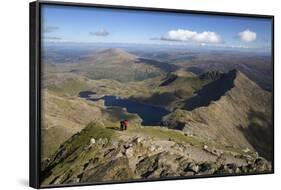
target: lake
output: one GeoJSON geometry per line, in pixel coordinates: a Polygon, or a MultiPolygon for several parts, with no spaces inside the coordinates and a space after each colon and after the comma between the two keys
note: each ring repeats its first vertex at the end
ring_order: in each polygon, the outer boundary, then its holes
{"type": "Polygon", "coordinates": [[[141,103],[133,101],[126,99],[122,99],[115,96],[107,95],[104,96],[100,98],[91,98],[91,95],[93,95],[96,93],[89,91],[82,91],[79,93],[79,97],[92,101],[97,101],[101,99],[104,100],[104,103],[106,107],[110,107],[114,106],[119,107],[126,108],[127,112],[137,114],[142,120],[142,125],[160,125],[162,117],[170,113],[170,111],[169,111],[164,108],[141,103]]]}

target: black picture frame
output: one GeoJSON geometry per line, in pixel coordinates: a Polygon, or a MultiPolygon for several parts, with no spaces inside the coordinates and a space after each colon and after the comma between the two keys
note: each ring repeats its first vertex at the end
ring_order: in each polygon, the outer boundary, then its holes
{"type": "Polygon", "coordinates": [[[29,4],[29,31],[30,29],[29,36],[30,41],[29,44],[30,59],[29,72],[30,72],[29,79],[30,83],[29,91],[30,95],[29,114],[30,118],[29,119],[30,124],[29,127],[29,186],[35,188],[46,188],[78,186],[123,183],[141,182],[188,179],[201,178],[221,177],[246,175],[269,174],[274,174],[274,15],[265,15],[253,14],[239,13],[217,12],[190,10],[172,9],[162,8],[140,7],[113,5],[95,4],[48,1],[34,1],[29,4]],[[40,155],[41,135],[40,131],[41,121],[41,5],[53,5],[68,6],[85,7],[106,8],[124,10],[163,12],[182,13],[203,14],[212,15],[227,16],[271,19],[272,25],[271,44],[272,74],[273,72],[272,82],[273,86],[272,93],[272,111],[273,133],[272,142],[273,146],[272,165],[272,170],[269,172],[248,173],[238,174],[210,175],[205,176],[203,175],[199,176],[179,177],[170,177],[162,179],[145,179],[126,181],[116,181],[92,183],[80,183],[68,185],[66,184],[42,186],[40,184],[40,155]]]}

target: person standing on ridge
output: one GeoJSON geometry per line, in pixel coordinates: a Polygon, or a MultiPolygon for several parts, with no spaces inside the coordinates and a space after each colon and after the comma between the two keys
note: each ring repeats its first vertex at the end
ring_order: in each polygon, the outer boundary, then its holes
{"type": "Polygon", "coordinates": [[[120,123],[120,130],[123,131],[125,127],[125,125],[124,120],[121,120],[120,123]]]}
{"type": "Polygon", "coordinates": [[[126,118],[124,121],[124,129],[127,130],[128,126],[128,120],[126,118]]]}

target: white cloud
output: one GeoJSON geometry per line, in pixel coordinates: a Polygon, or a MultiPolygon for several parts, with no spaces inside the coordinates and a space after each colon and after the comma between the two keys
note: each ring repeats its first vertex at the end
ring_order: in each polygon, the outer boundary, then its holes
{"type": "Polygon", "coordinates": [[[240,39],[241,40],[245,42],[251,42],[255,40],[256,40],[257,36],[258,35],[254,32],[248,29],[246,30],[245,30],[241,32],[238,33],[238,35],[240,39]]]}
{"type": "Polygon", "coordinates": [[[105,37],[103,36],[108,36],[109,34],[109,32],[105,29],[101,29],[101,30],[94,32],[90,32],[89,34],[91,35],[105,37]]]}
{"type": "Polygon", "coordinates": [[[206,31],[199,33],[195,31],[186,30],[182,29],[176,29],[178,30],[173,30],[169,31],[166,35],[162,36],[161,40],[174,41],[182,41],[200,43],[211,43],[215,44],[219,43],[223,43],[223,41],[222,37],[218,34],[214,32],[206,31]]]}

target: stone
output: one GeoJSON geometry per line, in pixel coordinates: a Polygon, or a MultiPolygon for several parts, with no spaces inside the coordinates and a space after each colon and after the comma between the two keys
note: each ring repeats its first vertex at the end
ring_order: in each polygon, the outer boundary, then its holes
{"type": "Polygon", "coordinates": [[[184,132],[184,135],[187,136],[192,137],[193,136],[192,132],[188,131],[184,132]]]}
{"type": "Polygon", "coordinates": [[[133,146],[133,144],[131,143],[126,143],[126,145],[125,143],[123,147],[126,149],[127,149],[133,146]]]}
{"type": "Polygon", "coordinates": [[[241,170],[238,166],[235,170],[235,173],[241,173],[241,170]]]}
{"type": "Polygon", "coordinates": [[[134,152],[133,148],[129,148],[125,150],[125,153],[127,157],[132,157],[134,152]]]}
{"type": "Polygon", "coordinates": [[[193,162],[191,162],[191,164],[190,162],[185,170],[186,171],[192,171],[196,173],[198,172],[200,168],[199,165],[198,165],[193,162]]]}
{"type": "Polygon", "coordinates": [[[199,174],[202,175],[207,175],[214,174],[216,170],[217,170],[219,166],[217,164],[213,163],[204,163],[200,164],[200,170],[199,174]]]}
{"type": "Polygon", "coordinates": [[[116,155],[115,157],[118,158],[125,156],[124,155],[120,150],[116,155]]]}
{"type": "Polygon", "coordinates": [[[104,144],[108,144],[108,142],[109,142],[107,138],[104,138],[103,141],[104,144]]]}
{"type": "Polygon", "coordinates": [[[101,139],[100,137],[97,141],[98,146],[99,145],[102,145],[103,143],[102,137],[101,139]]]}
{"type": "Polygon", "coordinates": [[[95,138],[91,138],[90,141],[90,143],[91,145],[96,143],[96,142],[95,138]]]}
{"type": "Polygon", "coordinates": [[[158,156],[160,155],[154,155],[150,157],[145,157],[145,158],[139,161],[140,162],[136,164],[136,173],[142,177],[146,178],[150,176],[150,175],[154,173],[153,172],[157,170],[158,166],[158,156]]]}
{"type": "Polygon", "coordinates": [[[208,146],[206,145],[204,145],[203,148],[204,150],[208,150],[208,146]]]}
{"type": "Polygon", "coordinates": [[[250,149],[248,147],[242,150],[245,154],[246,153],[250,152],[250,149]]]}
{"type": "Polygon", "coordinates": [[[107,142],[109,142],[107,138],[100,138],[95,142],[99,145],[104,146],[107,144],[109,143],[107,142]]]}
{"type": "Polygon", "coordinates": [[[152,152],[156,150],[156,146],[155,145],[151,145],[149,148],[150,151],[152,152]]]}
{"type": "Polygon", "coordinates": [[[140,137],[138,137],[134,139],[134,141],[137,145],[138,144],[144,140],[140,137]]]}
{"type": "Polygon", "coordinates": [[[112,156],[116,154],[116,149],[114,148],[113,148],[106,150],[104,153],[104,157],[114,157],[112,156]]]}
{"type": "Polygon", "coordinates": [[[257,171],[261,172],[270,170],[271,168],[271,166],[264,158],[260,157],[256,159],[254,163],[255,166],[257,171]]]}
{"type": "Polygon", "coordinates": [[[257,158],[259,158],[259,156],[258,152],[255,152],[256,159],[257,158]]]}

